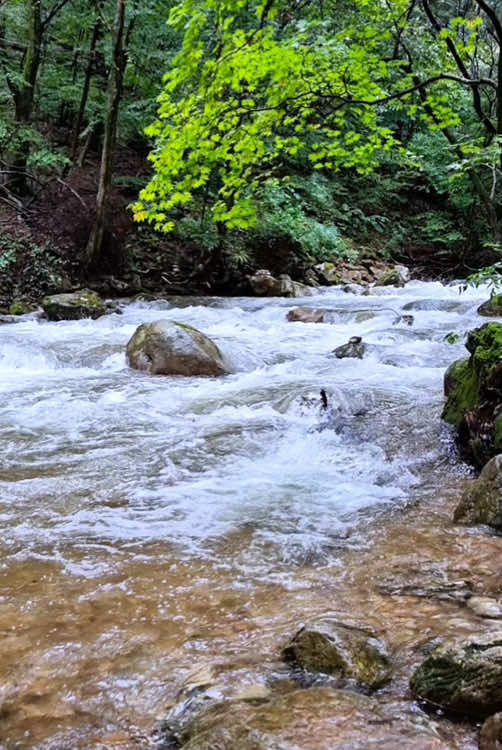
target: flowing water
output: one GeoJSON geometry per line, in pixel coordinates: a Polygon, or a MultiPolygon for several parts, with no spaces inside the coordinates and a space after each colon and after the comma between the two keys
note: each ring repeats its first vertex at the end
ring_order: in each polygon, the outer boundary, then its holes
{"type": "MultiPolygon", "coordinates": [[[[181,299],[124,305],[123,312],[92,321],[48,323],[26,318],[0,328],[0,515],[2,523],[0,569],[0,745],[1,749],[147,748],[151,731],[194,672],[212,675],[223,695],[288,677],[278,655],[285,640],[309,616],[326,612],[379,629],[393,649],[396,673],[388,695],[408,700],[407,680],[427,640],[488,627],[466,607],[462,589],[498,592],[502,539],[477,530],[456,529],[449,520],[467,471],[456,457],[449,432],[440,422],[443,369],[464,352],[462,334],[482,322],[475,310],[488,292],[471,290],[460,295],[456,285],[412,282],[403,290],[384,289],[359,297],[332,287],[307,300],[233,298],[181,299]],[[126,342],[140,323],[165,318],[193,325],[215,339],[231,373],[220,379],[155,378],[127,369],[124,353],[126,342]],[[331,309],[333,324],[288,323],[285,314],[298,304],[331,309]],[[337,359],[328,353],[357,334],[368,344],[365,359],[337,359]],[[319,389],[326,389],[330,410],[319,409],[319,389]],[[398,318],[403,312],[416,316],[413,326],[398,318]],[[456,345],[444,340],[451,331],[461,335],[456,345]]],[[[474,727],[444,721],[445,747],[476,748],[474,727]]]]}

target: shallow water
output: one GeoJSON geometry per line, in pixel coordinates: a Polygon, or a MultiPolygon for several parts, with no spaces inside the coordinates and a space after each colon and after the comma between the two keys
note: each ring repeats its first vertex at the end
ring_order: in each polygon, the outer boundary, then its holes
{"type": "MultiPolygon", "coordinates": [[[[458,287],[412,281],[404,290],[385,289],[360,297],[332,288],[306,300],[233,298],[187,299],[127,305],[122,312],[94,321],[46,323],[28,319],[0,327],[0,516],[2,523],[0,577],[0,742],[4,748],[146,748],[156,719],[164,715],[192,670],[211,669],[228,692],[287,673],[277,657],[284,640],[308,615],[330,611],[383,631],[395,652],[397,673],[390,692],[403,697],[410,671],[427,639],[485,627],[461,602],[402,593],[406,584],[442,585],[466,579],[475,591],[496,590],[502,541],[478,531],[456,529],[448,522],[467,470],[456,458],[449,432],[440,422],[443,369],[464,352],[462,333],[483,322],[475,313],[487,290],[471,290],[459,296],[458,287]],[[221,379],[152,378],[126,368],[124,347],[138,324],[161,318],[192,324],[217,341],[231,374],[221,379]],[[320,306],[333,310],[334,325],[287,323],[286,312],[296,306],[320,306]],[[369,348],[364,360],[338,360],[328,354],[352,335],[361,335],[369,348]],[[325,388],[331,405],[328,417],[318,407],[319,389],[325,388]],[[416,316],[412,327],[397,319],[404,312],[416,316]],[[462,336],[454,346],[444,340],[451,331],[462,336]]],[[[445,723],[445,747],[475,748],[473,728],[445,723]]]]}

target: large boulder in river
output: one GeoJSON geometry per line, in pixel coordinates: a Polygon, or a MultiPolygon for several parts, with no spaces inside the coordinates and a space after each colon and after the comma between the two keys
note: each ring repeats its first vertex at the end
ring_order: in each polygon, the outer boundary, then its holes
{"type": "Polygon", "coordinates": [[[157,734],[164,747],[175,747],[190,750],[347,750],[368,750],[369,745],[376,750],[452,750],[456,746],[442,738],[435,724],[426,717],[396,702],[383,704],[371,697],[352,692],[324,687],[315,687],[308,689],[297,689],[285,694],[259,700],[230,700],[214,703],[196,714],[180,728],[179,721],[172,725],[168,718],[157,734]]]}
{"type": "Polygon", "coordinates": [[[46,297],[42,300],[41,305],[47,318],[52,321],[75,320],[87,318],[96,319],[109,312],[105,303],[101,297],[94,291],[87,289],[83,289],[73,292],[50,295],[46,297]]]}
{"type": "Polygon", "coordinates": [[[168,320],[159,320],[154,322],[140,325],[137,329],[127,345],[127,358],[131,367],[156,375],[209,376],[220,376],[226,372],[220,351],[213,341],[196,329],[184,324],[168,320]]]}
{"type": "Polygon", "coordinates": [[[294,298],[308,296],[313,293],[312,287],[294,281],[286,274],[281,275],[277,278],[273,277],[269,271],[261,269],[255,272],[252,276],[248,277],[250,285],[254,293],[259,296],[276,297],[289,297],[294,298]]]}
{"type": "Polygon", "coordinates": [[[411,691],[415,697],[442,709],[475,717],[488,716],[502,709],[502,630],[496,630],[473,636],[466,639],[446,643],[434,649],[414,673],[410,682],[411,691]]]}
{"type": "Polygon", "coordinates": [[[456,428],[458,445],[464,456],[480,468],[493,456],[502,452],[502,325],[495,322],[489,322],[469,333],[466,345],[471,357],[455,361],[446,372],[444,382],[446,401],[442,416],[444,420],[456,428]]]}
{"type": "Polygon", "coordinates": [[[335,619],[327,617],[307,624],[298,631],[283,651],[283,659],[308,671],[325,673],[345,679],[353,680],[359,684],[372,688],[377,688],[389,681],[393,672],[386,647],[376,634],[368,630],[343,624],[335,619]]]}
{"type": "Polygon", "coordinates": [[[500,454],[490,460],[484,467],[479,477],[471,482],[469,487],[465,491],[455,511],[454,520],[468,525],[485,524],[502,531],[502,455],[500,454]]]}

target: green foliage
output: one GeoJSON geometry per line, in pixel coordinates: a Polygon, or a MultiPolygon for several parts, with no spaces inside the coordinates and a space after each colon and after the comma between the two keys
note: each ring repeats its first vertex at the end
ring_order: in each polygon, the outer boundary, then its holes
{"type": "Polygon", "coordinates": [[[258,199],[259,210],[257,224],[252,234],[259,240],[284,238],[297,247],[298,255],[305,260],[313,262],[345,257],[354,257],[355,253],[334,224],[329,222],[330,218],[329,203],[317,212],[318,201],[326,195],[326,186],[314,178],[310,183],[299,180],[300,187],[294,182],[290,185],[268,185],[260,193],[258,199]],[[317,217],[324,219],[323,224],[317,217]]]}

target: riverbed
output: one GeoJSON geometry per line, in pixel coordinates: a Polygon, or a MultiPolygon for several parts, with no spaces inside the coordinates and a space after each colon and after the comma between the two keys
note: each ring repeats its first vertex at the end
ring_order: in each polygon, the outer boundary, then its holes
{"type": "MultiPolygon", "coordinates": [[[[2,523],[0,570],[0,749],[7,750],[133,749],[151,747],[151,732],[189,682],[203,677],[224,695],[289,679],[279,653],[286,640],[310,616],[326,613],[377,629],[391,647],[396,674],[381,699],[406,701],[417,711],[407,692],[408,679],[429,641],[491,627],[466,606],[467,593],[499,593],[502,539],[480,529],[455,528],[450,518],[470,470],[458,459],[449,429],[441,423],[443,373],[449,363],[465,353],[463,333],[485,321],[475,311],[487,297],[487,289],[460,291],[456,284],[412,282],[401,290],[386,287],[363,297],[330,287],[304,300],[240,298],[180,298],[123,304],[120,312],[92,321],[49,323],[23,316],[16,324],[0,325],[0,515],[2,523]],[[166,318],[195,326],[217,342],[230,374],[219,379],[151,377],[127,368],[124,346],[140,323],[166,318]],[[328,308],[331,324],[290,323],[286,312],[298,306],[328,308]],[[364,359],[338,359],[329,353],[352,336],[361,336],[367,347],[364,359]],[[329,412],[320,409],[320,389],[328,394],[329,412]],[[414,315],[412,326],[402,316],[414,315]]],[[[440,719],[444,748],[476,749],[476,727],[440,719]]]]}

